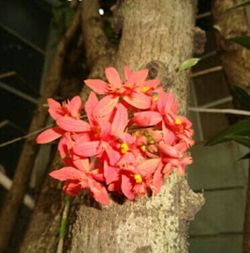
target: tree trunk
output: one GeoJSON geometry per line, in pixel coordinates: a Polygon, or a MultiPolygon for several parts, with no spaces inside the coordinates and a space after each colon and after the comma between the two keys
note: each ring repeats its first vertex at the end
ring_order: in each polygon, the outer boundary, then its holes
{"type": "Polygon", "coordinates": [[[240,0],[214,0],[212,8],[213,15],[215,24],[218,28],[217,39],[218,48],[222,50],[221,56],[222,64],[226,75],[230,85],[237,85],[250,92],[250,67],[249,62],[250,54],[250,50],[247,49],[229,40],[231,38],[239,36],[243,36],[250,35],[250,31],[249,27],[248,20],[245,8],[237,8],[229,10],[232,7],[243,2],[240,0]]]}
{"type": "MultiPolygon", "coordinates": [[[[245,8],[238,8],[228,11],[229,8],[243,2],[240,0],[234,0],[236,1],[228,0],[215,0],[213,4],[212,10],[216,25],[218,25],[220,29],[217,38],[218,44],[222,51],[221,58],[223,67],[225,71],[225,74],[230,85],[234,85],[239,86],[245,90],[250,94],[250,67],[249,63],[250,55],[250,50],[243,47],[232,42],[228,41],[228,39],[239,36],[243,36],[250,35],[249,21],[247,15],[245,8]]],[[[245,215],[243,231],[243,243],[242,252],[246,253],[250,252],[250,172],[248,176],[248,181],[246,195],[245,215]]]]}
{"type": "MultiPolygon", "coordinates": [[[[112,206],[104,207],[90,201],[86,195],[75,200],[70,212],[70,224],[65,240],[64,252],[73,253],[104,253],[109,252],[116,253],[145,253],[149,252],[156,253],[183,253],[188,252],[187,231],[189,222],[200,208],[204,201],[202,196],[191,191],[184,177],[180,177],[174,173],[166,181],[161,193],[154,197],[139,199],[133,202],[127,201],[121,205],[113,201],[112,206]]],[[[173,90],[180,101],[182,113],[186,113],[187,103],[188,81],[188,72],[177,73],[178,66],[186,59],[192,56],[195,9],[195,1],[191,0],[154,0],[140,0],[136,1],[130,0],[123,0],[117,10],[121,18],[118,22],[122,22],[122,35],[118,50],[113,56],[113,65],[121,71],[126,64],[136,71],[145,66],[149,68],[151,76],[160,78],[167,89],[173,90]]],[[[50,253],[56,252],[58,221],[60,209],[55,198],[52,202],[48,211],[40,204],[38,204],[22,247],[21,252],[50,253]],[[55,217],[50,218],[50,209],[55,217]],[[48,229],[52,221],[54,225],[48,229]],[[48,216],[44,220],[42,216],[48,216]]],[[[86,53],[93,77],[102,64],[92,55],[100,46],[103,49],[98,53],[103,60],[110,52],[106,50],[106,43],[100,43],[100,38],[104,34],[89,36],[92,30],[85,27],[94,24],[100,26],[93,17],[86,21],[86,15],[82,15],[83,34],[85,41],[86,51],[91,43],[98,46],[89,53],[86,53]]],[[[85,0],[83,4],[85,8],[93,6],[96,1],[90,0],[85,0]]],[[[41,193],[48,194],[47,189],[41,193]]],[[[45,199],[42,195],[39,202],[45,199]]],[[[112,62],[106,60],[102,62],[112,62]]]]}

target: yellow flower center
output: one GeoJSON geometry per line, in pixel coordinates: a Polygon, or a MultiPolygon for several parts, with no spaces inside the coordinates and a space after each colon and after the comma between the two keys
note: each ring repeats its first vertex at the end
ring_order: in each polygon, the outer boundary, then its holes
{"type": "Polygon", "coordinates": [[[137,174],[135,174],[134,177],[136,183],[138,184],[142,183],[142,179],[141,175],[137,174]]]}
{"type": "Polygon", "coordinates": [[[176,118],[175,121],[176,126],[177,125],[181,125],[182,124],[182,120],[180,118],[176,118]]]}
{"type": "Polygon", "coordinates": [[[146,145],[142,145],[141,148],[142,151],[145,152],[146,152],[147,148],[146,145]]]}
{"type": "Polygon", "coordinates": [[[145,93],[150,90],[151,87],[149,86],[143,86],[141,89],[141,91],[145,93]]]}
{"type": "Polygon", "coordinates": [[[120,150],[122,154],[126,154],[128,152],[129,148],[127,144],[128,143],[123,143],[121,144],[120,145],[120,150]]]}

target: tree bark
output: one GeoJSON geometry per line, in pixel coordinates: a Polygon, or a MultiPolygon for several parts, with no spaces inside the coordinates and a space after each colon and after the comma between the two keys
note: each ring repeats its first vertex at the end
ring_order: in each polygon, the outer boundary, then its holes
{"type": "Polygon", "coordinates": [[[243,2],[240,0],[214,0],[212,8],[213,17],[214,17],[215,24],[218,28],[217,37],[217,43],[219,48],[221,52],[221,58],[223,67],[228,80],[231,85],[237,85],[250,92],[250,67],[249,62],[250,54],[250,50],[247,49],[229,40],[231,38],[239,36],[243,36],[250,35],[250,30],[247,16],[245,8],[239,8],[228,10],[232,7],[243,2]]]}
{"type": "MultiPolygon", "coordinates": [[[[214,0],[212,10],[215,22],[219,26],[219,30],[217,38],[218,46],[222,49],[221,58],[223,67],[228,81],[230,85],[234,85],[239,86],[245,90],[250,94],[250,67],[249,62],[250,54],[250,50],[243,47],[234,43],[228,40],[233,37],[250,35],[249,21],[248,20],[246,10],[245,8],[240,8],[232,9],[228,11],[228,9],[243,2],[240,0],[214,0]]],[[[243,231],[243,243],[242,252],[246,253],[250,252],[250,178],[248,175],[248,181],[246,194],[245,217],[243,231]]]]}
{"type": "MultiPolygon", "coordinates": [[[[65,240],[64,252],[73,253],[104,253],[108,252],[117,253],[167,253],[183,253],[188,252],[188,225],[204,202],[202,195],[193,193],[189,187],[185,177],[180,177],[174,173],[166,181],[159,195],[149,198],[139,199],[133,202],[127,201],[122,204],[115,202],[107,207],[97,205],[84,194],[75,200],[70,213],[70,224],[65,240]]],[[[149,68],[151,77],[157,77],[161,79],[166,89],[172,89],[180,101],[182,114],[186,112],[187,104],[188,82],[189,75],[185,72],[178,73],[177,69],[181,63],[192,55],[195,11],[195,1],[191,0],[154,0],[140,0],[136,1],[130,0],[124,0],[119,8],[122,19],[122,37],[117,51],[113,58],[113,65],[121,71],[126,64],[135,70],[145,67],[149,68]]],[[[53,212],[55,216],[53,226],[48,233],[43,233],[43,238],[39,238],[42,230],[30,228],[22,248],[21,252],[51,253],[55,252],[57,248],[47,247],[48,237],[52,236],[54,243],[56,237],[60,207],[58,212],[53,212]],[[29,237],[31,233],[36,233],[36,239],[29,237]],[[35,240],[39,240],[39,248],[35,240]],[[54,235],[50,232],[54,230],[54,235]]],[[[91,65],[91,77],[95,73],[100,76],[98,69],[100,65],[97,60],[91,61],[99,51],[93,54],[96,48],[87,53],[88,46],[86,46],[86,54],[91,65]]],[[[85,45],[95,45],[104,46],[96,36],[88,36],[92,29],[84,27],[85,45]]],[[[41,214],[46,211],[40,206],[35,212],[32,224],[37,228],[42,219],[38,222],[36,213],[41,214]]],[[[84,16],[82,26],[100,25],[84,16]]],[[[85,0],[83,4],[87,5],[97,1],[85,0]]],[[[105,49],[101,55],[109,55],[105,49]]],[[[105,60],[106,63],[111,64],[111,60],[105,60]]],[[[50,204],[56,206],[57,200],[50,204]]]]}

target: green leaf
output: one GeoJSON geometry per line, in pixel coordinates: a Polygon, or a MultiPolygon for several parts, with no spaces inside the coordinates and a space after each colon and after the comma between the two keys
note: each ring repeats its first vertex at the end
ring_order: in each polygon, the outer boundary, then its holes
{"type": "Polygon", "coordinates": [[[242,108],[242,109],[249,110],[250,110],[250,95],[243,89],[238,86],[233,86],[232,89],[232,93],[233,97],[237,100],[242,108]]]}
{"type": "Polygon", "coordinates": [[[250,140],[249,136],[241,136],[233,135],[235,136],[230,137],[230,139],[249,148],[250,148],[250,140]]]}
{"type": "Polygon", "coordinates": [[[227,141],[232,140],[233,140],[234,137],[241,136],[250,136],[250,119],[246,119],[238,122],[232,126],[227,129],[223,131],[213,138],[206,143],[206,145],[213,145],[227,141]]]}
{"type": "Polygon", "coordinates": [[[227,10],[237,9],[236,8],[244,7],[248,5],[250,5],[250,1],[245,1],[245,2],[235,5],[232,7],[227,10]]]}
{"type": "Polygon", "coordinates": [[[250,152],[248,153],[239,159],[239,160],[246,159],[250,159],[250,152]]]}
{"type": "Polygon", "coordinates": [[[238,37],[230,38],[230,40],[236,43],[241,45],[242,46],[247,48],[250,49],[250,36],[240,36],[238,37]]]}
{"type": "Polygon", "coordinates": [[[179,67],[179,72],[182,71],[186,70],[192,67],[197,64],[200,60],[200,58],[192,58],[185,60],[179,67]]]}

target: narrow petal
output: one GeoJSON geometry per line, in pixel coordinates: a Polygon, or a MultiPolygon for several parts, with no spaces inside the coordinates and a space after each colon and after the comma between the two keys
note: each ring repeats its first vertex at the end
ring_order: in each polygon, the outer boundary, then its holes
{"type": "Polygon", "coordinates": [[[104,164],[104,175],[106,182],[106,184],[109,184],[115,181],[118,181],[119,179],[119,169],[115,167],[111,166],[108,165],[106,161],[104,164]]]}
{"type": "Polygon", "coordinates": [[[85,157],[90,157],[96,155],[100,152],[100,141],[91,141],[87,142],[77,142],[73,148],[73,150],[77,155],[85,157]]]}
{"type": "Polygon", "coordinates": [[[128,80],[129,80],[130,77],[133,73],[131,69],[127,66],[125,66],[124,69],[124,75],[127,81],[128,80]]]}
{"type": "Polygon", "coordinates": [[[162,165],[159,165],[153,176],[153,178],[151,188],[153,192],[153,194],[156,194],[160,192],[163,182],[162,167],[162,165]]]}
{"type": "Polygon", "coordinates": [[[75,132],[83,132],[90,131],[90,127],[88,123],[82,120],[77,120],[73,118],[66,116],[59,118],[56,122],[59,127],[66,131],[75,132]]]}
{"type": "Polygon", "coordinates": [[[170,157],[174,158],[178,158],[180,157],[180,153],[177,149],[170,145],[162,143],[161,142],[158,146],[159,150],[164,154],[170,157]]]}
{"type": "Polygon", "coordinates": [[[93,125],[94,121],[93,114],[94,109],[98,103],[98,100],[94,92],[91,92],[85,104],[85,110],[90,123],[91,124],[93,125]]]}
{"type": "Polygon", "coordinates": [[[101,80],[97,79],[89,79],[84,81],[86,85],[90,88],[95,92],[98,94],[106,94],[108,90],[108,88],[107,83],[101,80]]]}
{"type": "Polygon", "coordinates": [[[114,118],[112,122],[112,134],[118,137],[122,135],[123,134],[126,127],[128,123],[128,113],[126,108],[121,104],[120,103],[117,107],[117,109],[114,118]]]}
{"type": "Polygon", "coordinates": [[[82,109],[82,101],[80,96],[77,96],[73,97],[69,103],[69,110],[72,116],[73,117],[77,117],[75,118],[79,117],[82,109]]]}
{"type": "Polygon", "coordinates": [[[110,202],[109,198],[108,193],[105,187],[91,178],[89,178],[89,184],[90,190],[94,197],[96,201],[102,204],[108,205],[110,202]]]}
{"type": "Polygon", "coordinates": [[[64,167],[58,170],[52,171],[52,172],[48,174],[55,179],[62,181],[71,180],[78,180],[80,181],[82,176],[82,172],[73,167],[64,167]]]}
{"type": "Polygon", "coordinates": [[[51,98],[48,98],[47,101],[49,108],[48,113],[49,111],[50,116],[55,120],[56,120],[61,117],[63,116],[62,108],[60,103],[55,100],[51,98]]]}
{"type": "Polygon", "coordinates": [[[137,166],[137,169],[143,177],[152,177],[150,176],[154,173],[158,166],[160,162],[160,158],[157,158],[153,159],[148,159],[144,161],[137,166]]]}
{"type": "Polygon", "coordinates": [[[134,114],[134,119],[133,117],[132,121],[139,126],[145,126],[143,127],[149,126],[153,126],[157,124],[162,120],[162,116],[157,112],[151,111],[147,111],[143,112],[139,112],[134,114]]]}
{"type": "Polygon", "coordinates": [[[107,143],[103,142],[102,145],[109,159],[110,165],[114,165],[118,162],[121,157],[120,153],[116,151],[107,143]]]}
{"type": "Polygon", "coordinates": [[[122,175],[121,189],[123,194],[130,200],[133,200],[135,197],[135,195],[132,190],[133,189],[133,185],[130,178],[128,176],[124,175],[122,175]]]}
{"type": "Polygon", "coordinates": [[[105,69],[105,74],[109,82],[112,86],[112,88],[117,89],[115,88],[120,88],[122,84],[119,74],[116,69],[112,67],[109,67],[105,69]]]}
{"type": "Polygon", "coordinates": [[[75,196],[81,192],[84,187],[82,187],[82,185],[78,182],[66,182],[63,187],[63,191],[67,194],[71,196],[75,196]]]}
{"type": "Polygon", "coordinates": [[[82,159],[74,160],[73,163],[74,165],[77,169],[86,173],[90,171],[90,167],[89,160],[88,158],[86,159],[82,159]]]}
{"type": "Polygon", "coordinates": [[[143,69],[139,71],[133,73],[133,75],[131,75],[128,81],[128,83],[135,83],[140,86],[140,84],[141,86],[147,77],[148,75],[148,69],[143,69]]]}
{"type": "Polygon", "coordinates": [[[46,130],[41,133],[37,136],[36,141],[39,144],[43,144],[51,142],[61,137],[63,133],[63,131],[58,128],[50,128],[46,130]]]}
{"type": "Polygon", "coordinates": [[[100,100],[96,106],[94,110],[94,114],[95,116],[100,118],[109,116],[113,111],[117,104],[119,98],[117,97],[115,98],[111,96],[106,96],[100,100]]]}
{"type": "Polygon", "coordinates": [[[124,96],[123,99],[129,104],[136,108],[141,109],[148,109],[151,105],[151,97],[148,96],[142,93],[136,92],[135,92],[131,95],[133,96],[124,96]]]}

